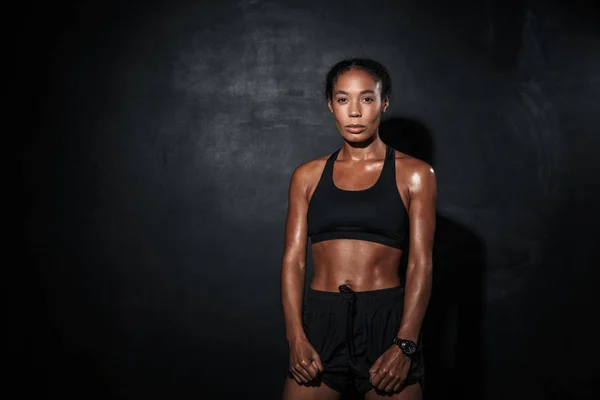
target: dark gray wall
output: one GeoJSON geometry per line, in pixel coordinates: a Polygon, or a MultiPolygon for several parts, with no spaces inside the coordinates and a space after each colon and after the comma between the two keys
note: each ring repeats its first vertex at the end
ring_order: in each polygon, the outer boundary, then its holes
{"type": "Polygon", "coordinates": [[[385,63],[394,78],[394,97],[381,133],[385,141],[432,163],[437,172],[439,191],[434,294],[425,327],[429,398],[518,399],[576,399],[592,395],[592,378],[600,376],[594,305],[598,303],[597,208],[599,168],[595,158],[600,142],[600,21],[591,1],[224,1],[215,2],[155,1],[139,7],[96,2],[43,5],[24,10],[18,53],[20,100],[26,114],[18,150],[24,193],[23,236],[27,245],[16,282],[9,290],[16,374],[27,383],[20,390],[93,398],[279,398],[287,364],[287,349],[279,300],[279,277],[289,177],[296,165],[334,150],[342,144],[323,98],[324,74],[333,63],[344,57],[367,56],[385,63]]]}

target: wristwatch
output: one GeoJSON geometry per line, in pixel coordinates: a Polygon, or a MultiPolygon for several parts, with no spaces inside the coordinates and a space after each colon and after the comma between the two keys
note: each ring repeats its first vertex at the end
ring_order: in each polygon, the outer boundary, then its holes
{"type": "Polygon", "coordinates": [[[410,340],[402,339],[395,337],[393,340],[393,344],[398,346],[402,351],[405,356],[409,357],[413,355],[416,351],[417,347],[416,343],[410,340]]]}

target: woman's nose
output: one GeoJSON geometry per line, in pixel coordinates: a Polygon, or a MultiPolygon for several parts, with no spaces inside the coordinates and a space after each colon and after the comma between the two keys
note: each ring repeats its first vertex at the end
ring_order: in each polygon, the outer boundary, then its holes
{"type": "Polygon", "coordinates": [[[356,104],[351,105],[349,109],[349,116],[354,117],[358,117],[361,115],[359,106],[356,104]]]}

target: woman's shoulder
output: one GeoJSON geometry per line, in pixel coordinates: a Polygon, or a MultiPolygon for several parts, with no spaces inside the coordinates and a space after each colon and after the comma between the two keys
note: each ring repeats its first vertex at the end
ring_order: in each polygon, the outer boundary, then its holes
{"type": "Polygon", "coordinates": [[[408,172],[413,173],[425,172],[430,171],[434,171],[431,165],[425,161],[396,150],[395,153],[395,165],[397,170],[401,169],[408,172]]]}
{"type": "Polygon", "coordinates": [[[306,161],[299,165],[294,169],[293,176],[301,179],[309,181],[314,180],[314,178],[320,176],[323,169],[331,153],[308,161],[306,161]]]}
{"type": "Polygon", "coordinates": [[[396,151],[395,164],[397,179],[400,182],[410,185],[410,182],[429,182],[427,181],[435,182],[435,173],[433,167],[425,161],[414,157],[402,152],[396,151]]]}

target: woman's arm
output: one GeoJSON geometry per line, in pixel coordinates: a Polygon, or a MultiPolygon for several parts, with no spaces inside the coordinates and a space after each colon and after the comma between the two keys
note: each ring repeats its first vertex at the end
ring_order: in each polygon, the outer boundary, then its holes
{"type": "MultiPolygon", "coordinates": [[[[437,194],[437,186],[434,171],[428,164],[415,159],[417,166],[412,169],[408,184],[410,200],[409,207],[410,231],[410,243],[406,276],[403,315],[397,337],[417,342],[430,296],[432,281],[432,255],[435,226],[435,206],[437,194]]],[[[378,358],[370,369],[371,377],[371,382],[376,388],[389,392],[397,392],[406,380],[410,366],[410,359],[403,354],[399,347],[389,343],[390,347],[378,358]]]]}
{"type": "Polygon", "coordinates": [[[417,342],[430,297],[432,282],[432,257],[436,215],[437,184],[434,171],[428,164],[419,161],[419,165],[412,174],[409,181],[410,204],[409,208],[410,230],[410,243],[406,275],[404,309],[400,328],[396,337],[417,342]]]}
{"type": "Polygon", "coordinates": [[[302,306],[306,269],[307,223],[306,219],[308,207],[306,169],[304,164],[294,170],[290,183],[289,192],[288,210],[285,234],[285,245],[281,273],[281,298],[285,322],[286,335],[288,342],[306,339],[302,324],[302,306]]]}
{"type": "Polygon", "coordinates": [[[310,172],[305,164],[295,169],[290,183],[288,212],[286,225],[285,246],[282,265],[281,280],[281,296],[285,321],[286,335],[290,347],[289,368],[290,372],[298,383],[307,383],[316,378],[323,368],[319,355],[309,342],[303,329],[302,312],[302,307],[306,268],[307,224],[308,196],[309,180],[308,176],[310,172]]]}

